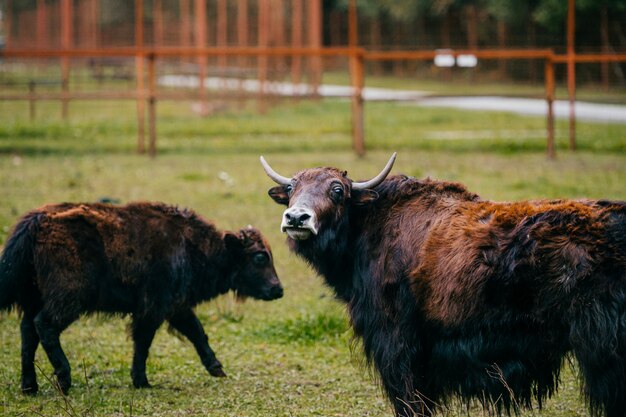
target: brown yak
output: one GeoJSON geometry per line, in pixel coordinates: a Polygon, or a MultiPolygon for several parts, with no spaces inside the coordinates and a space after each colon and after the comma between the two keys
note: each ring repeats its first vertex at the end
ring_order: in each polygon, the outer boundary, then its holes
{"type": "Polygon", "coordinates": [[[269,246],[258,230],[248,227],[235,233],[222,231],[193,212],[158,203],[134,203],[123,206],[104,204],[67,204],[45,206],[28,213],[17,223],[0,259],[0,310],[16,305],[22,312],[21,332],[22,340],[22,390],[26,393],[36,393],[38,388],[33,360],[37,346],[41,343],[53,367],[60,388],[66,393],[71,385],[70,366],[59,341],[60,333],[83,314],[97,312],[130,314],[132,318],[131,330],[134,347],[131,375],[134,387],[149,387],[145,368],[149,349],[156,331],[164,321],[192,342],[203,364],[211,375],[219,377],[225,374],[193,309],[197,304],[232,290],[239,294],[269,301],[281,297],[283,290],[276,274],[269,246]]]}
{"type": "Polygon", "coordinates": [[[571,352],[578,362],[591,414],[609,417],[626,416],[626,203],[602,200],[494,202],[484,200],[458,183],[389,175],[396,154],[378,176],[366,182],[353,182],[345,171],[333,168],[307,168],[288,178],[278,174],[260,157],[266,173],[279,185],[268,192],[277,203],[289,206],[282,215],[281,231],[286,232],[290,249],[306,260],[347,305],[354,333],[361,341],[367,359],[376,369],[397,416],[433,414],[455,396],[466,402],[476,400],[500,413],[541,404],[556,391],[564,358],[571,352]]]}

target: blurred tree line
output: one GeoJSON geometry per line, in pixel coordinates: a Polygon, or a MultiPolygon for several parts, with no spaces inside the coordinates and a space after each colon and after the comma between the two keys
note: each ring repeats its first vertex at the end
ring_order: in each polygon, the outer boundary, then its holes
{"type": "MultiPolygon", "coordinates": [[[[357,0],[359,19],[359,44],[370,49],[434,49],[443,48],[466,49],[489,48],[553,48],[556,53],[564,53],[566,49],[567,0],[357,0]]],[[[577,53],[626,53],[626,0],[576,0],[575,17],[576,21],[575,42],[577,53]]],[[[324,26],[325,45],[343,45],[347,43],[347,11],[349,0],[324,0],[325,19],[324,26]]],[[[584,66],[577,76],[588,81],[601,81],[607,86],[610,79],[624,85],[626,65],[617,63],[584,66]]],[[[507,67],[506,60],[494,64],[498,78],[512,78],[536,79],[541,77],[542,68],[531,61],[507,67]]],[[[402,66],[394,65],[394,71],[401,72],[402,66]]]]}
{"type": "MultiPolygon", "coordinates": [[[[468,48],[504,46],[511,47],[548,47],[565,50],[565,31],[568,1],[563,0],[356,0],[361,24],[361,43],[379,47],[411,46],[428,49],[444,47],[468,48]]],[[[596,49],[602,47],[626,50],[626,0],[576,0],[576,49],[596,49]]],[[[324,9],[328,19],[326,26],[327,44],[345,43],[346,31],[341,29],[343,24],[337,16],[346,14],[349,0],[324,0],[324,9]],[[339,23],[338,27],[330,23],[339,23]]]]}

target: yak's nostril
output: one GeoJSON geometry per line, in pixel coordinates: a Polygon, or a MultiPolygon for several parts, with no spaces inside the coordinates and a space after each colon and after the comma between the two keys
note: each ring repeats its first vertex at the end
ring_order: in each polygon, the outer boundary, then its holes
{"type": "Polygon", "coordinates": [[[286,220],[289,225],[294,226],[298,226],[302,225],[305,221],[311,218],[311,215],[306,213],[288,213],[288,212],[284,214],[286,220]]]}

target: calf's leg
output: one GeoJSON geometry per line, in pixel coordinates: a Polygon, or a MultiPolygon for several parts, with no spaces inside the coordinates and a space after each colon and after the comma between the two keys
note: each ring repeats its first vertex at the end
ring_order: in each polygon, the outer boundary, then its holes
{"type": "MultiPolygon", "coordinates": [[[[69,362],[61,346],[59,338],[61,332],[74,321],[74,318],[65,317],[63,318],[56,315],[47,313],[44,309],[35,316],[33,322],[41,343],[54,369],[54,373],[57,379],[58,386],[65,395],[71,386],[71,370],[69,362]]],[[[31,345],[29,346],[32,350],[32,343],[34,343],[31,338],[31,345]]],[[[32,353],[34,356],[34,349],[32,353]]]]}
{"type": "Polygon", "coordinates": [[[131,375],[134,387],[139,388],[148,388],[151,386],[147,380],[146,371],[146,361],[148,357],[150,347],[156,332],[164,320],[157,319],[150,317],[145,317],[139,318],[133,315],[132,328],[132,336],[134,344],[134,353],[131,371],[131,375]]]}
{"type": "Polygon", "coordinates": [[[217,359],[215,354],[208,342],[208,338],[199,320],[192,310],[190,309],[178,313],[168,319],[171,326],[190,340],[194,346],[204,366],[211,375],[217,377],[226,377],[221,364],[217,359]]]}
{"type": "Polygon", "coordinates": [[[36,379],[36,373],[34,363],[35,354],[40,340],[33,321],[34,315],[25,312],[21,322],[21,342],[22,340],[21,355],[22,377],[21,386],[22,392],[26,394],[35,394],[38,390],[38,385],[36,379]]]}

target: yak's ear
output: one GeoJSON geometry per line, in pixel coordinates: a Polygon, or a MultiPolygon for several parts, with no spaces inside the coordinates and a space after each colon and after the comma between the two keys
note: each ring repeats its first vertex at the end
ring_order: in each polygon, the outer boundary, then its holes
{"type": "Polygon", "coordinates": [[[278,204],[288,205],[289,201],[289,197],[286,186],[279,185],[270,189],[267,194],[278,204]]]}
{"type": "Polygon", "coordinates": [[[243,244],[240,236],[239,235],[229,231],[224,233],[224,243],[228,251],[237,252],[241,252],[243,249],[243,244]]]}
{"type": "Polygon", "coordinates": [[[375,201],[379,198],[379,194],[376,191],[368,189],[362,190],[354,190],[353,188],[351,200],[353,204],[358,205],[365,205],[375,201]]]}

